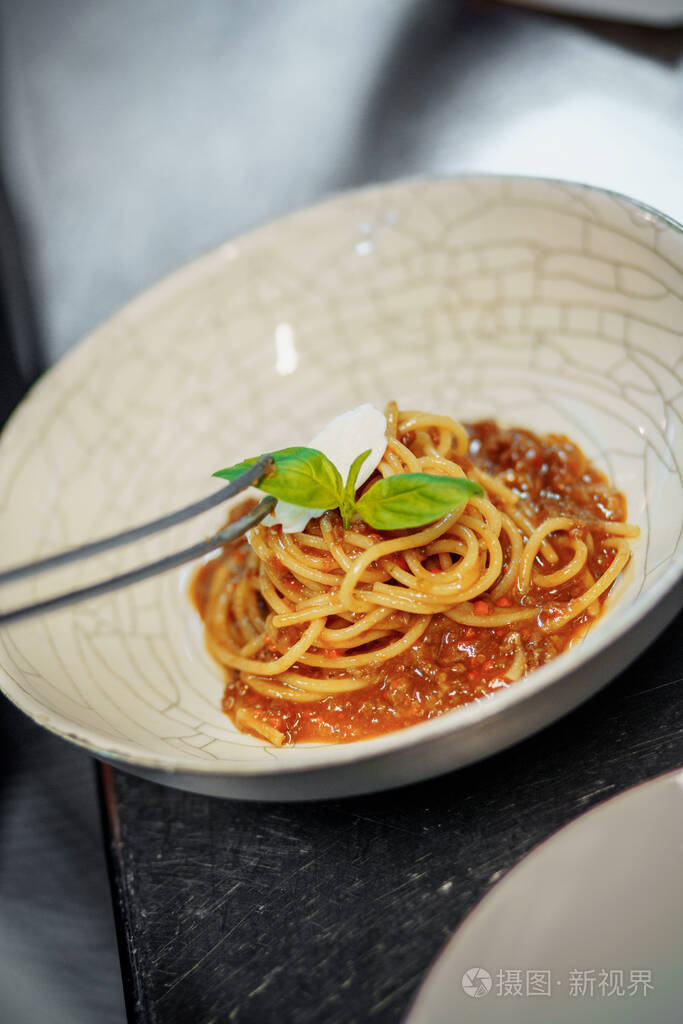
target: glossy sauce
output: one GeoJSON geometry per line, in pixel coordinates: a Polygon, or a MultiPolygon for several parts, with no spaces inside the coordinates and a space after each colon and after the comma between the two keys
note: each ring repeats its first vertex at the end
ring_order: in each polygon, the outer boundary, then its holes
{"type": "MultiPolygon", "coordinates": [[[[427,720],[473,700],[483,699],[513,683],[505,678],[515,651],[521,646],[526,658],[525,674],[558,655],[595,620],[589,609],[555,633],[544,632],[536,618],[492,629],[458,624],[442,614],[434,615],[426,632],[410,650],[376,668],[367,669],[375,681],[366,689],[306,704],[260,696],[239,680],[238,674],[227,670],[223,709],[232,718],[238,704],[285,734],[288,742],[314,741],[345,742],[376,736],[427,720]]],[[[468,426],[471,439],[469,458],[459,460],[465,469],[474,464],[495,476],[522,498],[535,523],[551,516],[564,515],[580,521],[571,534],[586,541],[591,521],[625,522],[626,500],[566,437],[552,436],[542,438],[522,429],[502,429],[490,420],[468,426]]],[[[578,578],[553,589],[531,586],[523,596],[514,588],[496,603],[486,593],[472,604],[476,615],[528,606],[542,608],[539,618],[552,614],[555,606],[583,593],[587,586],[578,578]]],[[[227,558],[236,577],[243,571],[246,541],[241,539],[199,570],[194,579],[192,597],[201,615],[213,573],[220,560],[227,558]]],[[[587,566],[596,580],[611,563],[614,552],[602,543],[607,538],[598,532],[592,534],[587,566]]],[[[276,643],[281,650],[298,639],[299,630],[280,631],[276,643]]],[[[552,572],[571,560],[572,549],[560,542],[553,545],[561,559],[552,572]]],[[[324,671],[306,668],[308,676],[324,671]]],[[[362,677],[363,669],[353,671],[356,678],[362,677]]],[[[551,570],[537,562],[536,568],[551,570]]]]}

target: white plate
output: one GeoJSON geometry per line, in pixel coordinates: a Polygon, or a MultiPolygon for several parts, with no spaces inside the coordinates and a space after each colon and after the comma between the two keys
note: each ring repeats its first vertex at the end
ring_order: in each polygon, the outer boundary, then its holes
{"type": "Polygon", "coordinates": [[[679,25],[683,20],[683,0],[650,0],[646,3],[641,0],[504,0],[516,6],[527,6],[543,10],[558,11],[570,16],[585,16],[639,24],[668,25],[679,25]]]}
{"type": "Polygon", "coordinates": [[[420,990],[405,1024],[450,1024],[454,1021],[482,1024],[575,1023],[579,1021],[662,1024],[679,1024],[683,999],[683,771],[645,783],[588,812],[541,845],[505,876],[472,912],[445,947],[420,990]]]}
{"type": "MultiPolygon", "coordinates": [[[[38,722],[114,763],[167,783],[214,794],[264,799],[305,799],[376,790],[424,778],[476,760],[532,733],[579,704],[621,670],[671,619],[680,603],[681,545],[683,234],[669,219],[624,198],[593,188],[541,180],[485,177],[402,183],[353,192],[260,229],[215,251],[157,285],[93,334],[39,382],[12,418],[0,442],[0,564],[10,565],[144,521],[212,491],[211,471],[252,453],[306,441],[332,415],[368,400],[381,406],[388,398],[469,419],[487,415],[542,431],[564,431],[574,438],[629,497],[629,517],[644,533],[608,612],[580,646],[496,696],[399,733],[357,744],[276,749],[236,731],[220,709],[223,680],[206,653],[185,593],[188,572],[177,572],[80,606],[8,628],[0,637],[0,670],[5,693],[38,722]]],[[[216,529],[224,516],[220,509],[155,539],[16,588],[2,600],[20,603],[123,570],[184,546],[216,529]]]]}

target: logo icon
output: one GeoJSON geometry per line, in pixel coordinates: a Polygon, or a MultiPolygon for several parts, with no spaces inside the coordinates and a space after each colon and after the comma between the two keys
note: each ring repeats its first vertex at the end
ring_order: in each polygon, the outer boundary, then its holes
{"type": "Polygon", "coordinates": [[[462,977],[462,986],[465,993],[474,998],[480,998],[488,994],[492,987],[492,979],[490,974],[486,969],[479,967],[474,967],[467,970],[462,977]]]}

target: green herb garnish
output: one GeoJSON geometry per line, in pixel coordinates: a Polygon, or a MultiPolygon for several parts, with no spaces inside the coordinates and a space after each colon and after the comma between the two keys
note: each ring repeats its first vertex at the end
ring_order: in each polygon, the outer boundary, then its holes
{"type": "MultiPolygon", "coordinates": [[[[463,504],[472,496],[485,494],[481,486],[467,479],[420,473],[399,474],[378,480],[356,501],[355,494],[358,472],[371,450],[362,453],[353,461],[345,485],[336,466],[318,449],[303,447],[291,447],[272,453],[273,464],[255,486],[277,498],[302,507],[320,510],[339,508],[344,526],[348,528],[354,513],[376,530],[393,530],[417,527],[432,522],[463,504]]],[[[258,456],[212,474],[223,479],[233,480],[258,461],[258,456]]]]}
{"type": "Polygon", "coordinates": [[[344,527],[347,529],[356,508],[355,498],[356,482],[359,471],[363,463],[371,453],[371,449],[368,450],[360,454],[353,462],[349,470],[348,476],[343,491],[342,498],[339,504],[340,511],[344,527]]]}
{"type": "Polygon", "coordinates": [[[432,522],[463,504],[472,495],[483,495],[483,488],[467,479],[420,473],[399,474],[381,479],[365,492],[355,505],[355,511],[366,523],[379,530],[392,530],[416,527],[432,522]]]}
{"type": "MultiPolygon", "coordinates": [[[[273,465],[254,486],[282,500],[307,508],[327,510],[338,507],[343,490],[343,483],[338,470],[326,456],[316,449],[304,447],[291,447],[272,453],[273,465]]],[[[258,461],[258,456],[212,474],[231,481],[239,476],[258,461]]]]}

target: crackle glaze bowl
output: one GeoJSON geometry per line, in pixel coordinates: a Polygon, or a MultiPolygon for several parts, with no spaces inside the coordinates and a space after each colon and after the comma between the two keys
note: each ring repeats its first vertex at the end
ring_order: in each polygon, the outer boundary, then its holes
{"type": "MultiPolygon", "coordinates": [[[[4,628],[0,633],[0,681],[7,696],[36,721],[108,762],[157,781],[209,794],[258,799],[314,799],[377,790],[421,779],[482,759],[557,719],[607,683],[653,640],[681,605],[681,462],[683,458],[683,234],[680,227],[655,211],[615,194],[575,184],[518,178],[468,177],[392,184],[345,194],[231,241],[162,281],[93,333],[40,381],[13,415],[0,441],[0,566],[5,567],[120,530],[185,505],[220,486],[210,474],[248,454],[305,442],[336,413],[367,401],[382,407],[388,398],[465,419],[494,417],[504,423],[569,434],[627,495],[630,519],[643,530],[629,567],[612,592],[605,615],[580,644],[502,692],[401,732],[354,744],[272,747],[237,731],[221,710],[222,676],[204,650],[201,629],[187,596],[191,568],[181,569],[98,599],[4,628]]],[[[3,591],[4,608],[132,568],[192,543],[221,526],[226,510],[218,508],[163,535],[3,591]]]]}

